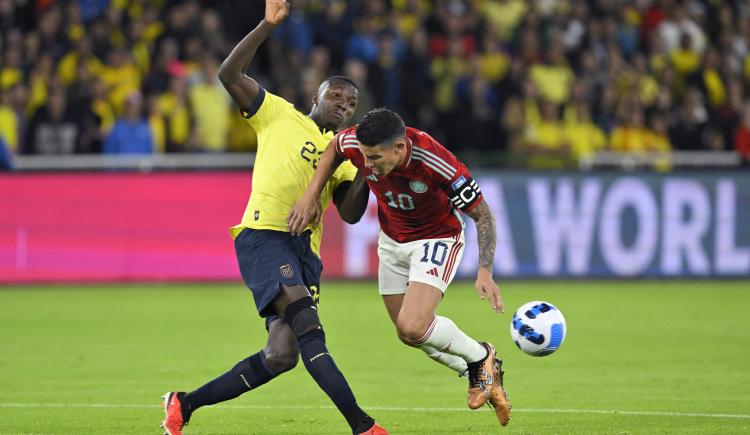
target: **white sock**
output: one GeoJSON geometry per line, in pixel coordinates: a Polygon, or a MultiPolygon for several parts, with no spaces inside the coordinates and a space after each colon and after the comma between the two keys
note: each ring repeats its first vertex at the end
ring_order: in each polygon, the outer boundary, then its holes
{"type": "Polygon", "coordinates": [[[435,361],[443,365],[460,374],[467,369],[467,363],[463,358],[442,352],[440,352],[435,348],[431,346],[422,344],[419,348],[424,351],[426,355],[435,361]]]}
{"type": "Polygon", "coordinates": [[[428,329],[423,338],[418,341],[418,346],[426,345],[434,348],[439,352],[457,356],[462,358],[467,363],[477,362],[485,358],[487,354],[487,350],[478,342],[467,335],[457,327],[453,321],[445,317],[439,316],[435,316],[434,321],[428,329]]]}

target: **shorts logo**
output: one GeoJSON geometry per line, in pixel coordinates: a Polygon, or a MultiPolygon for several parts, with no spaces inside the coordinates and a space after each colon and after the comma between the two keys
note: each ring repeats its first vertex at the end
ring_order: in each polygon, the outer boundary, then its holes
{"type": "Polygon", "coordinates": [[[424,193],[428,190],[428,186],[423,182],[415,180],[409,181],[409,185],[412,191],[416,193],[424,193]]]}
{"type": "Polygon", "coordinates": [[[294,271],[291,265],[287,264],[282,266],[279,269],[282,276],[283,277],[288,279],[293,277],[294,275],[294,271]]]}

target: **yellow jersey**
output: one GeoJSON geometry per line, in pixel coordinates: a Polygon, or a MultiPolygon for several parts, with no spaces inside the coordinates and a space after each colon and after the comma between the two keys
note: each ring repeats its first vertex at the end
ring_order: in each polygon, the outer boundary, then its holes
{"type": "MultiPolygon", "coordinates": [[[[288,232],[287,221],[288,214],[295,203],[302,195],[311,181],[319,159],[334,135],[332,131],[322,131],[311,118],[295,109],[293,105],[281,98],[268,92],[261,88],[260,93],[249,112],[242,114],[257,133],[258,143],[252,179],[252,191],[241,223],[229,229],[233,239],[245,228],[263,229],[288,232]]],[[[354,180],[357,170],[350,162],[346,161],[339,166],[325,186],[320,198],[321,207],[324,212],[331,201],[334,191],[342,182],[354,180]]],[[[322,237],[322,223],[316,227],[311,227],[311,247],[316,254],[320,256],[320,244],[322,237]]]]}

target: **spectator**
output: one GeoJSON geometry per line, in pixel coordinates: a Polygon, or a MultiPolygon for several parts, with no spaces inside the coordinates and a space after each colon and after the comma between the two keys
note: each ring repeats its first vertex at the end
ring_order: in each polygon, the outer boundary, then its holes
{"type": "Polygon", "coordinates": [[[448,134],[447,143],[454,143],[455,135],[451,135],[450,128],[453,124],[453,118],[456,108],[456,86],[461,77],[463,77],[467,68],[467,62],[464,56],[464,48],[461,39],[455,39],[450,42],[447,56],[434,58],[431,67],[431,75],[434,85],[433,103],[436,111],[439,126],[448,134]]]}
{"type": "Polygon", "coordinates": [[[100,16],[106,9],[110,2],[107,0],[76,0],[79,6],[81,11],[82,17],[85,22],[89,22],[94,19],[100,16]]]}
{"type": "Polygon", "coordinates": [[[664,7],[666,17],[659,25],[659,33],[666,46],[667,52],[671,52],[684,45],[682,41],[683,36],[687,36],[689,40],[689,44],[699,53],[703,52],[706,44],[705,37],[702,30],[688,14],[687,8],[679,2],[664,7]]]}
{"type": "Polygon", "coordinates": [[[290,16],[274,31],[274,37],[280,39],[289,51],[298,51],[304,56],[309,55],[313,48],[313,30],[310,22],[304,12],[303,5],[304,1],[298,0],[292,0],[291,11],[290,16]]]}
{"type": "Polygon", "coordinates": [[[3,138],[0,135],[0,171],[7,171],[12,169],[11,154],[8,150],[8,148],[3,138]]]}
{"type": "Polygon", "coordinates": [[[208,52],[214,53],[223,58],[227,54],[227,45],[222,24],[221,19],[216,11],[212,9],[206,9],[202,12],[201,19],[201,28],[200,33],[203,39],[204,46],[208,52]]]}
{"type": "Polygon", "coordinates": [[[344,66],[344,72],[346,76],[352,79],[358,88],[358,101],[357,108],[350,121],[353,124],[360,122],[367,112],[376,107],[375,97],[370,89],[368,82],[368,70],[366,64],[360,60],[354,59],[349,59],[344,66]]]}
{"type": "Polygon", "coordinates": [[[693,44],[691,38],[688,34],[682,34],[680,38],[680,44],[679,48],[672,51],[670,55],[670,63],[677,76],[677,94],[681,95],[685,86],[688,76],[696,72],[700,69],[701,58],[699,52],[693,48],[693,44]]]}
{"type": "Polygon", "coordinates": [[[569,90],[574,78],[573,73],[565,59],[562,45],[560,41],[554,41],[549,49],[546,64],[538,63],[532,66],[529,73],[536,86],[539,90],[541,97],[548,101],[558,104],[567,102],[569,95],[569,90]]]}
{"type": "Polygon", "coordinates": [[[735,149],[743,162],[750,163],[750,103],[746,103],[742,115],[742,120],[736,132],[734,143],[735,149]]]}
{"type": "MultiPolygon", "coordinates": [[[[669,143],[682,150],[714,150],[735,145],[750,80],[750,8],[730,2],[655,0],[639,2],[591,1],[586,2],[499,0],[375,0],[366,2],[294,0],[291,17],[261,51],[253,75],[267,88],[303,107],[308,103],[313,84],[334,71],[348,70],[360,84],[360,107],[385,104],[399,111],[410,124],[433,131],[438,138],[461,148],[523,149],[523,136],[556,124],[542,116],[538,105],[550,100],[562,113],[557,125],[582,144],[570,143],[573,158],[584,158],[592,147],[583,131],[596,127],[608,135],[618,128],[630,128],[629,109],[637,105],[650,126],[642,129],[650,135],[658,125],[667,129],[669,141],[657,134],[650,142],[669,143]],[[585,112],[594,125],[576,118],[585,112]]],[[[0,88],[13,94],[2,115],[7,137],[11,105],[18,125],[17,146],[25,153],[31,119],[48,106],[52,89],[62,84],[68,94],[68,109],[83,119],[74,152],[99,152],[127,96],[136,91],[146,95],[157,148],[169,152],[203,148],[215,151],[249,149],[255,142],[254,134],[234,111],[211,113],[195,102],[219,101],[205,77],[203,56],[225,56],[228,46],[225,36],[239,34],[233,27],[245,28],[247,15],[262,14],[262,8],[249,1],[241,10],[194,0],[161,2],[89,0],[50,2],[0,0],[0,21],[3,25],[0,88]],[[206,123],[218,122],[218,128],[207,128],[206,123]]]]}
{"type": "Polygon", "coordinates": [[[527,116],[527,124],[525,148],[528,155],[528,165],[535,169],[559,169],[566,165],[569,154],[569,147],[559,115],[559,109],[557,105],[549,101],[543,101],[541,105],[541,118],[538,123],[530,123],[527,116]]]}
{"type": "Polygon", "coordinates": [[[703,135],[703,131],[707,124],[708,120],[708,112],[703,102],[703,98],[699,91],[693,87],[688,90],[681,108],[679,109],[676,121],[670,132],[670,139],[677,149],[694,151],[704,149],[702,139],[703,135]]]}
{"type": "Polygon", "coordinates": [[[359,59],[369,65],[373,63],[377,59],[378,53],[378,45],[376,31],[376,22],[374,17],[365,17],[359,20],[359,31],[353,34],[348,41],[346,45],[345,52],[346,57],[359,59]]]}
{"type": "Polygon", "coordinates": [[[570,144],[572,158],[579,163],[590,161],[596,152],[606,149],[607,140],[603,130],[594,123],[591,118],[588,106],[583,100],[574,106],[575,116],[565,124],[565,140],[570,144]]]}
{"type": "Polygon", "coordinates": [[[187,149],[191,136],[191,122],[187,91],[187,83],[185,78],[175,76],[171,78],[168,90],[159,95],[158,100],[158,108],[159,112],[166,122],[166,143],[165,147],[167,151],[183,151],[187,149]]]}
{"type": "Polygon", "coordinates": [[[703,68],[699,80],[699,86],[703,93],[707,98],[709,105],[712,109],[716,109],[722,106],[726,101],[726,89],[719,68],[719,58],[718,53],[712,48],[708,48],[704,54],[703,61],[703,68]]]}
{"type": "Polygon", "coordinates": [[[87,152],[98,153],[102,152],[104,140],[109,134],[114,125],[116,118],[114,110],[107,96],[106,89],[102,81],[98,79],[93,79],[91,83],[90,92],[90,98],[86,103],[85,109],[90,114],[85,127],[89,129],[90,133],[88,148],[87,152]]]}
{"type": "Polygon", "coordinates": [[[111,131],[105,140],[103,152],[106,154],[150,154],[154,152],[154,143],[149,124],[143,115],[143,96],[138,92],[134,92],[127,96],[125,100],[124,115],[117,119],[111,131]]]}
{"type": "Polygon", "coordinates": [[[5,90],[20,83],[23,78],[21,49],[11,46],[6,49],[3,55],[2,69],[0,69],[0,90],[5,90]]]}
{"type": "Polygon", "coordinates": [[[723,105],[715,110],[712,116],[712,124],[716,126],[723,136],[724,144],[734,144],[736,131],[739,125],[743,110],[743,90],[742,81],[735,79],[730,79],[727,85],[727,97],[723,105]]]}
{"type": "Polygon", "coordinates": [[[499,38],[505,42],[509,42],[515,30],[518,26],[527,10],[528,6],[527,2],[523,0],[500,0],[496,1],[485,1],[481,3],[480,11],[493,26],[495,28],[499,30],[499,38]]]}
{"type": "Polygon", "coordinates": [[[227,145],[229,122],[229,96],[218,81],[218,62],[213,56],[207,55],[203,58],[201,82],[193,86],[189,92],[189,99],[194,115],[198,149],[206,151],[217,152],[225,150],[227,145]]]}
{"type": "Polygon", "coordinates": [[[121,113],[123,110],[125,99],[130,95],[140,90],[141,86],[141,75],[134,61],[130,52],[123,48],[118,48],[112,50],[109,54],[107,62],[99,75],[108,90],[110,102],[117,113],[121,113]]]}
{"type": "Polygon", "coordinates": [[[370,82],[379,106],[385,106],[397,111],[401,111],[401,102],[400,65],[403,53],[402,42],[393,35],[385,32],[378,40],[378,55],[372,66],[372,72],[370,82]]]}
{"type": "Polygon", "coordinates": [[[4,148],[6,152],[14,152],[18,149],[19,133],[19,124],[17,115],[13,107],[12,100],[12,89],[0,90],[0,138],[3,142],[4,148]]]}
{"type": "Polygon", "coordinates": [[[497,95],[486,79],[477,71],[472,75],[465,78],[458,86],[459,105],[466,109],[457,111],[456,123],[459,127],[459,132],[456,136],[457,141],[453,145],[459,150],[496,151],[504,150],[507,145],[501,138],[499,119],[499,100],[497,95]]]}
{"type": "Polygon", "coordinates": [[[47,103],[36,111],[28,124],[25,136],[25,145],[21,151],[25,154],[72,154],[81,151],[81,144],[82,120],[80,114],[68,107],[67,99],[64,88],[59,83],[50,87],[47,103]]]}
{"type": "Polygon", "coordinates": [[[159,153],[163,153],[166,151],[167,131],[167,124],[165,118],[160,110],[158,95],[154,94],[150,94],[146,96],[146,117],[149,126],[154,148],[154,152],[159,153]]]}
{"type": "Polygon", "coordinates": [[[624,116],[625,122],[613,130],[610,136],[610,146],[612,150],[628,154],[643,154],[649,151],[644,122],[644,115],[642,109],[636,106],[624,109],[624,116]]]}
{"type": "MultiPolygon", "coordinates": [[[[426,113],[431,110],[429,102],[432,94],[432,86],[430,74],[430,61],[428,49],[428,35],[424,29],[418,28],[411,34],[404,60],[401,64],[401,89],[400,89],[402,105],[404,109],[404,121],[409,125],[413,125],[426,129],[427,120],[425,118],[430,116],[426,113]]],[[[353,119],[360,120],[361,116],[357,116],[360,110],[366,110],[362,97],[362,91],[360,87],[358,107],[353,119]]]]}

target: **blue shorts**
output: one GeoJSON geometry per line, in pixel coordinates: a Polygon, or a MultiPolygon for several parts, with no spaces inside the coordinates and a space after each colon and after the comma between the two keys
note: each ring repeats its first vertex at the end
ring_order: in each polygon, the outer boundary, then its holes
{"type": "Polygon", "coordinates": [[[313,299],[318,302],[320,277],[323,268],[321,260],[311,249],[309,231],[298,237],[286,232],[252,229],[246,228],[235,238],[235,246],[240,272],[247,287],[251,290],[259,315],[267,319],[267,324],[278,316],[271,302],[279,295],[281,283],[286,286],[303,285],[310,291],[313,299]]]}

